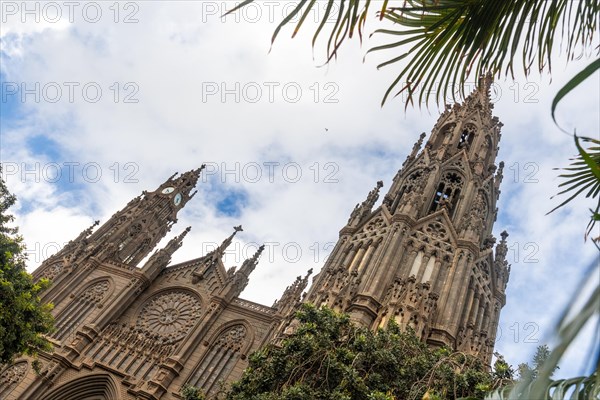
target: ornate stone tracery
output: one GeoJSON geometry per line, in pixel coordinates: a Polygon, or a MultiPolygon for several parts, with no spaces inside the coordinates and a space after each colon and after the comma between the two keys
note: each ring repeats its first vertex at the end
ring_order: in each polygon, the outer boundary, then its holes
{"type": "Polygon", "coordinates": [[[16,363],[5,368],[0,375],[0,398],[5,399],[14,389],[21,381],[25,376],[27,372],[28,368],[28,363],[25,361],[20,361],[16,363]]]}
{"type": "Polygon", "coordinates": [[[50,280],[54,280],[63,270],[63,262],[59,261],[52,264],[45,268],[43,272],[40,274],[39,279],[44,278],[50,280]]]}
{"type": "Polygon", "coordinates": [[[195,371],[190,377],[186,383],[203,389],[205,393],[211,394],[220,380],[227,379],[233,367],[240,356],[240,352],[246,344],[248,334],[247,329],[243,324],[236,324],[223,330],[216,339],[209,347],[201,362],[196,366],[195,371]]]}
{"type": "Polygon", "coordinates": [[[193,295],[185,292],[171,291],[172,292],[163,293],[153,297],[144,305],[136,322],[136,326],[153,334],[176,341],[186,335],[189,330],[200,316],[201,308],[199,300],[193,295]]]}

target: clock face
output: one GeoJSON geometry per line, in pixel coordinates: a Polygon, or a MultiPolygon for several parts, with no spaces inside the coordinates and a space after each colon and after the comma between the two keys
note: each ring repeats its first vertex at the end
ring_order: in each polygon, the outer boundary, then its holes
{"type": "Polygon", "coordinates": [[[164,194],[168,194],[172,193],[175,189],[172,187],[168,187],[162,190],[163,195],[164,194]]]}
{"type": "Polygon", "coordinates": [[[181,203],[182,197],[181,193],[178,193],[174,198],[173,200],[175,205],[177,206],[178,205],[181,203]]]}

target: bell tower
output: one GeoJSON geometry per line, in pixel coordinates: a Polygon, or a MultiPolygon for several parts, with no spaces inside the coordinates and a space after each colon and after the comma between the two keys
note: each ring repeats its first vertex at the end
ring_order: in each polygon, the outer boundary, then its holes
{"type": "Polygon", "coordinates": [[[503,164],[495,165],[502,123],[493,115],[489,95],[492,79],[487,75],[461,105],[447,106],[435,125],[424,147],[425,133],[421,135],[395,177],[380,206],[374,209],[384,182],[378,182],[365,201],[356,205],[334,249],[322,270],[314,279],[305,301],[348,313],[355,322],[373,328],[385,325],[392,319],[404,327],[411,327],[422,339],[435,346],[443,345],[475,355],[490,363],[500,311],[505,303],[505,291],[510,269],[505,259],[507,233],[503,232],[494,256],[492,229],[497,213],[496,205],[500,192],[503,164]]]}
{"type": "Polygon", "coordinates": [[[141,195],[134,198],[121,210],[112,215],[110,219],[94,231],[99,222],[97,221],[54,255],[45,260],[33,274],[36,279],[45,278],[52,280],[53,284],[43,295],[45,300],[51,299],[66,286],[74,286],[78,280],[89,274],[87,271],[95,268],[102,263],[108,262],[132,270],[151,252],[177,221],[177,214],[194,195],[196,191],[192,192],[204,167],[186,172],[180,175],[175,174],[168,179],[152,192],[143,191],[141,195]]]}

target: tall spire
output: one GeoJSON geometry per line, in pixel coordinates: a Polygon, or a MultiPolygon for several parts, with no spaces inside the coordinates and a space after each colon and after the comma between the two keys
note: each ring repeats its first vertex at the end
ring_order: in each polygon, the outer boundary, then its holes
{"type": "Polygon", "coordinates": [[[347,224],[340,232],[340,238],[322,270],[315,278],[307,296],[307,301],[348,313],[354,322],[373,328],[384,326],[392,319],[402,326],[411,326],[418,335],[432,344],[453,346],[487,361],[491,359],[494,341],[487,334],[497,329],[499,311],[504,304],[504,291],[509,270],[506,261],[506,233],[499,245],[494,259],[491,236],[496,215],[499,183],[502,178],[502,163],[497,169],[495,162],[499,146],[501,123],[491,112],[490,92],[492,83],[491,75],[484,75],[475,90],[461,104],[449,105],[437,121],[424,147],[426,135],[421,134],[393,181],[381,207],[373,210],[382,182],[370,192],[365,201],[355,207],[347,224]]]}
{"type": "Polygon", "coordinates": [[[275,301],[272,307],[277,309],[279,314],[284,315],[288,315],[291,311],[295,309],[297,304],[300,302],[302,294],[307,287],[309,278],[313,271],[313,269],[311,268],[304,277],[298,276],[294,282],[289,286],[286,289],[280,299],[275,301]]]}
{"type": "Polygon", "coordinates": [[[149,254],[156,245],[171,229],[177,219],[177,214],[196,193],[191,193],[198,181],[204,166],[184,173],[180,175],[176,173],[170,177],[155,190],[150,192],[145,191],[139,196],[130,201],[124,209],[116,213],[89,238],[94,242],[97,257],[101,260],[109,259],[135,266],[145,257],[149,254]]]}

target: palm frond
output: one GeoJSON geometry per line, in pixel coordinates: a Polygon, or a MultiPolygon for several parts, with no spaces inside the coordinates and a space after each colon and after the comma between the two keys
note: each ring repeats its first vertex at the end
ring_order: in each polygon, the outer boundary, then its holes
{"type": "MultiPolygon", "coordinates": [[[[600,140],[587,137],[574,136],[576,146],[579,152],[578,156],[572,160],[571,167],[563,168],[570,173],[558,175],[567,181],[561,183],[559,187],[567,187],[556,195],[570,193],[569,197],[546,214],[552,213],[567,204],[582,193],[587,190],[586,197],[596,198],[597,202],[595,208],[592,212],[591,218],[586,229],[585,237],[587,238],[591,233],[596,223],[600,218],[600,140]],[[586,149],[582,147],[581,142],[586,142],[592,145],[586,149]]],[[[594,242],[598,242],[599,238],[593,238],[594,242]]]]}
{"type": "MultiPolygon", "coordinates": [[[[487,72],[497,75],[505,74],[514,77],[514,64],[520,55],[523,62],[522,68],[525,76],[529,75],[533,66],[537,65],[537,71],[551,70],[551,61],[556,42],[561,39],[567,56],[570,60],[583,49],[591,47],[593,38],[598,26],[600,4],[596,1],[512,1],[508,2],[488,0],[471,1],[435,0],[407,0],[402,7],[391,7],[384,17],[399,27],[397,31],[423,30],[412,35],[424,40],[418,42],[420,46],[410,50],[418,54],[423,51],[422,57],[412,56],[401,69],[395,83],[401,91],[406,90],[404,82],[408,82],[413,87],[420,85],[425,89],[419,92],[419,103],[427,104],[431,93],[430,88],[437,87],[435,95],[436,104],[445,98],[448,87],[455,87],[452,96],[457,92],[464,96],[464,87],[472,73],[477,82],[480,74],[487,72]]],[[[385,101],[388,94],[393,92],[393,86],[386,94],[385,101]]],[[[375,31],[381,33],[391,32],[388,30],[375,31]]]]}
{"type": "Polygon", "coordinates": [[[505,400],[520,399],[563,400],[568,398],[574,400],[581,400],[596,399],[600,393],[600,387],[598,384],[596,374],[589,377],[580,377],[562,380],[551,381],[547,381],[542,385],[537,381],[522,384],[518,384],[514,387],[506,387],[498,389],[485,397],[485,400],[505,400]],[[542,395],[539,394],[540,390],[534,387],[541,388],[542,395]]]}
{"type": "MultiPolygon", "coordinates": [[[[377,46],[368,51],[398,51],[397,47],[412,42],[417,42],[378,66],[382,67],[402,62],[400,71],[384,95],[383,103],[392,95],[407,91],[406,103],[412,103],[414,95],[418,92],[419,104],[435,99],[436,103],[447,98],[450,87],[453,100],[456,93],[464,96],[464,87],[470,77],[477,83],[480,74],[491,72],[493,76],[504,74],[514,78],[515,63],[521,58],[523,72],[527,77],[535,64],[537,71],[551,70],[551,59],[559,40],[568,60],[579,57],[582,52],[590,49],[599,26],[600,4],[597,0],[513,1],[481,0],[383,0],[381,7],[370,8],[372,0],[325,0],[325,11],[318,22],[312,41],[313,49],[320,35],[327,35],[326,58],[327,62],[336,57],[343,43],[357,32],[360,41],[371,9],[379,21],[384,19],[394,24],[397,29],[378,29],[373,33],[386,36],[407,35],[407,41],[402,44],[396,40],[387,45],[377,46]]],[[[324,2],[312,0],[300,0],[276,28],[272,38],[273,42],[284,26],[291,23],[294,16],[301,16],[292,33],[293,38],[304,24],[309,13],[324,2]]],[[[232,13],[257,0],[245,0],[226,14],[232,13]]]]}

